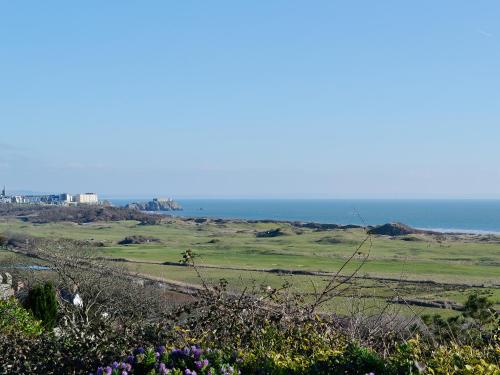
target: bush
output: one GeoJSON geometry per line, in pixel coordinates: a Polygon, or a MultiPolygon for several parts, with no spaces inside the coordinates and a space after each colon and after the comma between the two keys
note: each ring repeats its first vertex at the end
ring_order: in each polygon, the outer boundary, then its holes
{"type": "Polygon", "coordinates": [[[26,303],[28,308],[29,308],[37,319],[41,320],[44,327],[49,330],[53,329],[55,325],[57,316],[57,304],[54,286],[49,281],[43,285],[36,286],[29,291],[26,303]]]}
{"type": "Polygon", "coordinates": [[[161,346],[156,349],[157,350],[140,348],[134,350],[134,354],[129,356],[120,362],[115,361],[112,365],[104,367],[97,368],[96,374],[101,375],[105,374],[118,375],[124,374],[131,375],[153,375],[158,374],[163,375],[167,374],[180,375],[230,375],[239,373],[238,364],[241,360],[233,355],[226,355],[222,352],[218,350],[202,349],[198,346],[193,346],[182,349],[174,349],[170,351],[166,351],[165,347],[161,346]]]}
{"type": "Polygon", "coordinates": [[[106,367],[98,367],[96,375],[108,374],[117,375],[123,374],[132,375],[161,374],[195,374],[199,375],[238,374],[287,375],[299,374],[350,375],[364,375],[368,374],[387,375],[409,375],[423,373],[430,374],[499,375],[498,356],[495,352],[498,348],[490,347],[485,350],[480,350],[467,346],[452,344],[431,350],[423,344],[418,337],[398,346],[397,350],[384,358],[372,350],[354,343],[349,344],[338,350],[311,348],[309,352],[299,354],[288,351],[276,352],[271,350],[265,353],[249,349],[243,352],[235,353],[223,348],[204,350],[197,346],[165,351],[165,347],[159,347],[155,350],[139,348],[131,355],[106,367]]]}
{"type": "Polygon", "coordinates": [[[484,325],[498,321],[498,316],[494,309],[494,303],[486,295],[482,295],[477,293],[472,293],[474,294],[469,295],[467,300],[465,304],[463,313],[464,317],[468,317],[478,321],[484,325]]]}
{"type": "Polygon", "coordinates": [[[446,344],[452,341],[459,341],[462,345],[479,346],[488,345],[493,338],[495,331],[500,325],[500,317],[494,308],[494,303],[484,294],[473,293],[468,296],[461,314],[456,316],[445,318],[438,314],[431,316],[425,314],[422,318],[427,327],[439,343],[446,344]]]}
{"type": "Polygon", "coordinates": [[[19,333],[28,336],[37,336],[41,334],[43,330],[41,322],[35,319],[32,314],[21,306],[17,299],[13,297],[5,300],[0,300],[0,333],[7,334],[19,333]]]}

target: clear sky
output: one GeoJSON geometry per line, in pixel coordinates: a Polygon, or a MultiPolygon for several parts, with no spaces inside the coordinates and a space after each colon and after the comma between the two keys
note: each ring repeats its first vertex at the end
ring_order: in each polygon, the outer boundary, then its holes
{"type": "Polygon", "coordinates": [[[0,1],[0,182],[9,188],[49,192],[95,191],[112,196],[239,197],[385,198],[500,198],[500,2],[475,0],[373,1],[296,1],[292,0],[228,1],[0,1]]]}

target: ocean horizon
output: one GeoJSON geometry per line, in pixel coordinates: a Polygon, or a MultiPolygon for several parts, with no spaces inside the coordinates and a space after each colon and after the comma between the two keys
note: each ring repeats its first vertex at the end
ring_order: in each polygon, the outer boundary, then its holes
{"type": "MultiPolygon", "coordinates": [[[[378,225],[390,222],[400,222],[416,228],[446,232],[457,232],[487,234],[500,234],[500,200],[478,199],[320,199],[214,199],[177,199],[184,211],[169,211],[164,214],[182,217],[205,217],[230,219],[296,221],[325,223],[367,225],[378,225]]],[[[129,198],[109,198],[108,201],[117,206],[123,206],[131,202],[143,202],[149,199],[129,198]]]]}

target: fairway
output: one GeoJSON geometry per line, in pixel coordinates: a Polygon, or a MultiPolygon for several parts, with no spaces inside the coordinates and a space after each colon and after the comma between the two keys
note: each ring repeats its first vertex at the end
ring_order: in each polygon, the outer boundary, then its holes
{"type": "MultiPolygon", "coordinates": [[[[126,267],[133,271],[158,277],[195,284],[201,282],[191,268],[172,265],[180,261],[183,252],[189,249],[196,253],[196,261],[202,273],[208,280],[216,282],[220,277],[228,280],[232,289],[239,290],[245,287],[259,288],[261,284],[277,287],[286,281],[292,284],[295,290],[306,295],[325,284],[329,273],[334,273],[341,267],[367,236],[363,229],[351,229],[320,231],[304,228],[298,228],[289,223],[253,223],[234,221],[220,223],[213,221],[198,223],[191,220],[169,219],[164,223],[157,225],[141,225],[133,221],[85,224],[81,225],[70,223],[33,224],[14,220],[0,220],[0,233],[20,233],[49,238],[65,238],[98,242],[101,246],[94,249],[96,255],[113,259],[127,260],[126,267]],[[124,237],[138,235],[157,239],[162,242],[128,245],[118,244],[124,237]],[[256,238],[256,232],[280,228],[285,235],[271,238],[256,238]],[[290,274],[298,271],[307,271],[307,275],[290,274]]],[[[424,300],[447,300],[459,303],[464,301],[469,290],[476,289],[491,293],[498,306],[500,302],[500,241],[494,237],[484,238],[467,235],[454,235],[440,236],[423,234],[399,237],[371,236],[351,262],[343,269],[342,274],[347,275],[362,265],[357,277],[340,298],[348,298],[360,295],[379,302],[397,294],[424,300]],[[361,265],[366,254],[369,258],[361,265]],[[428,280],[435,283],[421,283],[428,280]]]]}

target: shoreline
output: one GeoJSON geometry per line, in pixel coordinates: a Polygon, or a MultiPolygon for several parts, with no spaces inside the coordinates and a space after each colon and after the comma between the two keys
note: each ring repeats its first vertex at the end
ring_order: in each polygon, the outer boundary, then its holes
{"type": "MultiPolygon", "coordinates": [[[[486,235],[500,235],[500,201],[480,200],[459,201],[453,200],[338,200],[315,199],[317,200],[261,199],[252,200],[238,199],[188,199],[177,201],[183,206],[183,211],[160,213],[182,217],[207,217],[216,219],[221,218],[235,220],[268,220],[292,222],[314,222],[319,223],[368,225],[372,226],[395,222],[405,223],[417,229],[447,233],[456,233],[486,235]]],[[[126,205],[128,199],[110,202],[119,206],[126,205]]]]}
{"type": "MultiPolygon", "coordinates": [[[[320,229],[323,227],[327,228],[331,230],[338,229],[351,229],[360,228],[371,229],[389,223],[385,223],[370,225],[346,224],[332,223],[324,223],[313,221],[290,220],[272,219],[258,219],[232,218],[228,218],[212,216],[193,216],[177,214],[173,214],[172,211],[140,211],[145,213],[161,215],[168,217],[177,218],[190,221],[200,221],[200,223],[208,221],[223,223],[268,223],[287,224],[296,227],[306,227],[320,229]]],[[[438,228],[416,227],[409,225],[415,231],[430,232],[427,234],[465,235],[488,236],[490,235],[500,236],[500,231],[496,231],[472,229],[448,228],[438,228]]],[[[179,212],[183,211],[175,211],[179,212]]]]}

